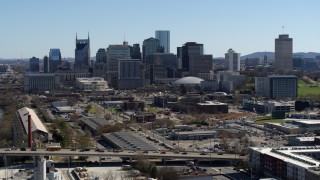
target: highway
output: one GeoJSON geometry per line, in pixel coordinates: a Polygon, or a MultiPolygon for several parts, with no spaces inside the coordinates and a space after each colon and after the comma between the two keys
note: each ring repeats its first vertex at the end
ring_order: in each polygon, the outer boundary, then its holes
{"type": "Polygon", "coordinates": [[[48,151],[45,149],[38,149],[35,151],[31,151],[31,149],[27,147],[26,151],[16,150],[6,151],[7,150],[2,148],[0,151],[0,156],[57,156],[86,156],[91,157],[95,156],[102,157],[113,157],[132,158],[139,157],[142,153],[146,157],[151,158],[174,159],[184,159],[213,160],[232,160],[245,159],[247,156],[241,156],[233,154],[228,154],[218,155],[217,153],[213,153],[201,156],[199,152],[187,152],[187,154],[176,153],[168,151],[164,154],[159,152],[149,151],[148,153],[144,153],[141,151],[137,152],[133,152],[128,150],[124,150],[123,152],[112,152],[107,151],[101,152],[95,151],[92,149],[89,151],[80,152],[79,150],[75,151],[71,151],[71,149],[64,149],[57,151],[48,151]]]}

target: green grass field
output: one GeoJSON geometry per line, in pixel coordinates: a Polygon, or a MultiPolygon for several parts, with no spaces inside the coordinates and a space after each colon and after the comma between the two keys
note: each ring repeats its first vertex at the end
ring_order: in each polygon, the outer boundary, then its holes
{"type": "Polygon", "coordinates": [[[319,85],[315,85],[309,84],[302,80],[299,80],[298,83],[298,96],[311,95],[320,95],[320,87],[319,85]]]}
{"type": "Polygon", "coordinates": [[[276,123],[280,123],[287,122],[283,119],[274,119],[272,120],[266,120],[256,121],[256,124],[261,125],[263,125],[267,122],[276,123]]]}

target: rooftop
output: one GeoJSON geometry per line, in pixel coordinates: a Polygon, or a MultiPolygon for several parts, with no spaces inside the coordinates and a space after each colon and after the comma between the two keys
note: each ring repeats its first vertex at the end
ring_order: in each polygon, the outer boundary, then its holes
{"type": "Polygon", "coordinates": [[[314,153],[320,153],[320,146],[291,146],[289,147],[271,148],[267,148],[255,147],[251,148],[263,154],[267,154],[268,155],[284,161],[287,162],[300,166],[304,168],[317,167],[320,165],[320,162],[312,158],[305,155],[303,154],[314,153]]]}
{"type": "Polygon", "coordinates": [[[28,115],[31,115],[32,123],[32,127],[31,131],[33,132],[37,130],[47,133],[49,132],[47,130],[39,118],[33,110],[29,108],[25,107],[18,110],[17,109],[17,114],[19,118],[22,122],[24,127],[25,132],[28,134],[28,130],[27,132],[28,126],[28,115]]]}

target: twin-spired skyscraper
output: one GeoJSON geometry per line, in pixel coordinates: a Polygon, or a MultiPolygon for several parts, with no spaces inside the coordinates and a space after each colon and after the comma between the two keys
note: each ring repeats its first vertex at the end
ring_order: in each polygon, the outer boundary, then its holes
{"type": "Polygon", "coordinates": [[[160,47],[163,48],[163,53],[170,53],[170,31],[166,30],[158,30],[156,31],[155,32],[155,38],[159,40],[160,42],[160,47]]]}

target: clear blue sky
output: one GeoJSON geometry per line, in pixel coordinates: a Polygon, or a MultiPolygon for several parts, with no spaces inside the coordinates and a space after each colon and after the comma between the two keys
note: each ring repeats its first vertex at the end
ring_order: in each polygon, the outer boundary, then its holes
{"type": "Polygon", "coordinates": [[[155,30],[171,30],[171,52],[176,54],[176,47],[188,42],[193,41],[204,44],[205,54],[211,54],[215,57],[222,57],[228,48],[232,48],[243,55],[258,51],[274,51],[274,39],[283,32],[282,26],[284,26],[284,32],[289,34],[293,39],[293,46],[294,52],[320,52],[320,15],[319,10],[320,0],[196,0],[3,0],[0,6],[0,58],[20,58],[21,53],[23,58],[29,58],[33,56],[42,57],[48,54],[50,48],[60,48],[63,57],[74,57],[75,39],[76,31],[79,38],[86,38],[89,30],[91,43],[91,55],[94,56],[99,47],[105,48],[110,44],[121,44],[125,37],[129,44],[138,43],[142,44],[143,39],[154,37],[155,30]]]}

